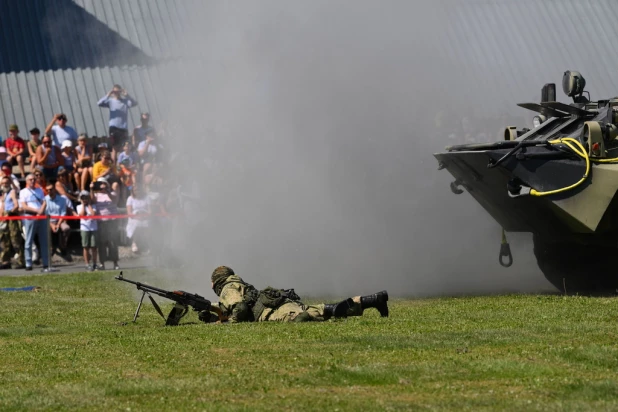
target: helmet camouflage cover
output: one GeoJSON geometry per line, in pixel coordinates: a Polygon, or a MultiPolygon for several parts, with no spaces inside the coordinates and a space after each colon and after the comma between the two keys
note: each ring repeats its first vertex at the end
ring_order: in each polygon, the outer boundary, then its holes
{"type": "Polygon", "coordinates": [[[229,277],[235,275],[234,271],[230,268],[226,266],[218,266],[213,272],[211,276],[211,280],[213,284],[213,289],[217,295],[219,295],[224,282],[229,277]]]}

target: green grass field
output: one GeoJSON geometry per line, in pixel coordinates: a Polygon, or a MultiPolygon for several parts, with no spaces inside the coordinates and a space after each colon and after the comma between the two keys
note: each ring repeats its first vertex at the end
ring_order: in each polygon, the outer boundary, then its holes
{"type": "MultiPolygon", "coordinates": [[[[209,325],[198,323],[196,314],[190,313],[179,327],[165,327],[150,304],[145,304],[137,324],[130,323],[136,304],[134,288],[113,279],[114,273],[108,273],[22,277],[0,277],[0,287],[35,285],[43,288],[38,292],[0,292],[0,411],[19,410],[309,410],[618,410],[618,299],[607,298],[520,295],[391,301],[391,318],[381,319],[374,310],[367,310],[366,316],[322,323],[209,325]]],[[[128,278],[147,279],[145,272],[125,274],[128,278]]]]}

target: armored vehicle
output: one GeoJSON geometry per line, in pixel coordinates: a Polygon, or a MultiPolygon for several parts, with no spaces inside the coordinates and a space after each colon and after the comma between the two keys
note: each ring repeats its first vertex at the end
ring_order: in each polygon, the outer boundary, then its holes
{"type": "Polygon", "coordinates": [[[546,84],[542,89],[540,103],[519,103],[520,107],[536,112],[532,129],[507,126],[504,130],[504,140],[491,143],[470,144],[447,147],[445,152],[434,154],[439,164],[439,169],[446,169],[456,178],[451,184],[451,190],[458,195],[465,189],[503,228],[503,241],[499,257],[502,266],[510,266],[512,258],[504,232],[532,232],[535,258],[546,278],[556,287],[566,293],[599,293],[616,292],[618,286],[618,234],[618,128],[618,98],[591,101],[589,93],[585,91],[585,80],[579,72],[566,71],[562,81],[563,92],[574,101],[568,104],[556,101],[556,84],[546,84]]]}

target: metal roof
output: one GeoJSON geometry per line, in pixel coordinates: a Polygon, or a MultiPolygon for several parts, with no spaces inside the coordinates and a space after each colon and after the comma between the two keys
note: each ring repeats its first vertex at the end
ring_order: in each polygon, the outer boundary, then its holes
{"type": "Polygon", "coordinates": [[[165,110],[165,86],[160,80],[162,71],[174,65],[177,57],[172,46],[182,35],[184,28],[191,25],[187,10],[193,0],[0,0],[0,135],[5,136],[9,124],[17,123],[23,137],[27,137],[27,130],[35,126],[42,130],[54,114],[60,112],[67,114],[70,124],[80,132],[101,136],[107,134],[108,110],[97,107],[96,102],[116,83],[122,84],[139,103],[129,118],[131,128],[140,111],[150,111],[154,122],[161,120],[161,115],[165,110]]]}
{"type": "MultiPolygon", "coordinates": [[[[195,6],[204,4],[198,0],[0,0],[0,135],[5,136],[8,124],[18,123],[25,138],[29,129],[36,126],[42,130],[56,112],[66,112],[70,124],[79,131],[98,136],[107,134],[108,110],[97,107],[96,102],[116,83],[122,84],[140,103],[129,118],[131,128],[140,111],[151,111],[154,123],[160,122],[167,110],[165,70],[181,71],[179,61],[183,37],[200,23],[193,17],[195,6]]],[[[477,110],[497,114],[516,109],[515,102],[538,101],[541,86],[549,81],[559,84],[564,70],[580,70],[587,79],[587,88],[595,99],[618,96],[618,75],[614,75],[618,62],[618,55],[614,53],[617,34],[618,0],[440,0],[439,4],[442,24],[434,30],[439,46],[432,57],[454,69],[457,79],[428,79],[438,87],[458,88],[458,98],[472,100],[477,110]]]]}
{"type": "Polygon", "coordinates": [[[463,1],[443,0],[444,25],[440,30],[443,41],[442,58],[456,66],[461,73],[460,78],[466,79],[463,88],[467,89],[468,96],[473,96],[480,90],[491,90],[494,97],[490,102],[481,103],[483,110],[496,110],[513,109],[516,102],[540,101],[540,88],[546,83],[556,83],[561,100],[567,99],[562,93],[560,83],[563,72],[567,70],[581,71],[587,81],[587,88],[594,99],[609,98],[618,95],[618,55],[614,52],[618,35],[618,1],[612,0],[469,0],[463,1]]]}

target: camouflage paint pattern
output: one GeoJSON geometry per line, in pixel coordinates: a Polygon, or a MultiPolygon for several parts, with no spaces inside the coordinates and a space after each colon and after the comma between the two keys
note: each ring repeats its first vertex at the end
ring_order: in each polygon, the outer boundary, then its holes
{"type": "Polygon", "coordinates": [[[25,265],[24,250],[24,240],[22,236],[22,228],[20,220],[10,220],[8,223],[7,228],[0,232],[0,246],[2,249],[0,256],[0,262],[5,263],[10,263],[12,257],[17,251],[18,255],[18,264],[22,266],[25,265]]]}
{"type": "Polygon", "coordinates": [[[248,320],[247,317],[250,317],[250,310],[244,303],[245,290],[247,287],[240,277],[234,275],[227,278],[224,285],[221,290],[219,303],[219,307],[228,318],[229,322],[234,323],[248,320]]]}
{"type": "MultiPolygon", "coordinates": [[[[310,305],[306,305],[301,302],[286,300],[287,301],[276,309],[266,308],[262,313],[257,321],[261,322],[268,321],[274,321],[285,322],[294,321],[297,316],[306,311],[312,321],[324,321],[324,304],[310,305]]],[[[353,306],[348,309],[347,314],[349,316],[362,316],[363,312],[360,303],[354,302],[353,306]]]]}

